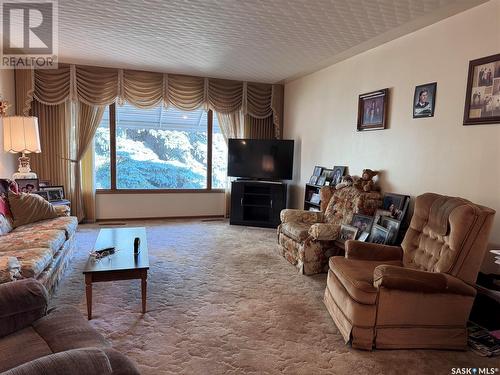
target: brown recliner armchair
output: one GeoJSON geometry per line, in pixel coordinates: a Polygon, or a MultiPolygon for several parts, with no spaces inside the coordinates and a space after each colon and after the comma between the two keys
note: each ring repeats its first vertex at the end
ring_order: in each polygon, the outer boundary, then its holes
{"type": "Polygon", "coordinates": [[[362,349],[381,348],[385,349],[410,348],[465,349],[467,344],[466,324],[476,293],[474,285],[487,245],[495,211],[472,203],[464,199],[426,193],[416,198],[414,214],[401,247],[380,245],[355,241],[347,241],[345,257],[332,257],[329,261],[329,269],[324,299],[325,305],[347,343],[352,337],[352,347],[362,349]]]}

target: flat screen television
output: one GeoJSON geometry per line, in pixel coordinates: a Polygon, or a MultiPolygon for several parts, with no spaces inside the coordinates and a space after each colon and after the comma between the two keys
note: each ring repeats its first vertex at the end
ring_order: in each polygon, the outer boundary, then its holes
{"type": "Polygon", "coordinates": [[[294,140],[268,140],[246,139],[228,139],[228,176],[234,177],[271,180],[292,180],[293,165],[294,140]]]}

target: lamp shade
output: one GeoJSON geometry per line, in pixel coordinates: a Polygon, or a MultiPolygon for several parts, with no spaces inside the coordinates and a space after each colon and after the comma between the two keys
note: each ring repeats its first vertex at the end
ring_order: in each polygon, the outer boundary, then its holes
{"type": "Polygon", "coordinates": [[[14,116],[10,117],[3,117],[4,147],[5,152],[18,153],[40,153],[41,151],[40,140],[38,126],[38,119],[35,117],[29,117],[14,116]]]}

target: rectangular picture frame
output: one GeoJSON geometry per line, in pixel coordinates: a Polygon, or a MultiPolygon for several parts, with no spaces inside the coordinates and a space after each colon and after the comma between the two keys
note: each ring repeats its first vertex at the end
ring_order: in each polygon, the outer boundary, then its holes
{"type": "Polygon", "coordinates": [[[380,225],[376,224],[374,224],[370,233],[370,235],[368,241],[372,243],[381,244],[387,244],[387,242],[389,238],[389,230],[380,225]]]}
{"type": "Polygon", "coordinates": [[[342,224],[340,229],[339,240],[344,241],[351,240],[355,240],[358,232],[358,228],[354,227],[355,226],[344,224],[342,224]]]}
{"type": "Polygon", "coordinates": [[[437,82],[428,83],[416,86],[415,89],[413,101],[413,119],[432,117],[434,116],[435,104],[436,100],[437,82]]]}
{"type": "Polygon", "coordinates": [[[358,131],[379,130],[386,129],[387,125],[388,112],[389,88],[382,89],[359,95],[358,102],[358,114],[357,129],[358,131]]]}
{"type": "Polygon", "coordinates": [[[48,186],[44,187],[41,187],[40,190],[48,192],[48,197],[49,202],[60,201],[65,199],[64,188],[63,186],[48,186]]]}
{"type": "Polygon", "coordinates": [[[370,232],[374,221],[374,217],[360,214],[354,214],[351,223],[351,225],[357,228],[361,232],[370,232]]]}
{"type": "Polygon", "coordinates": [[[500,124],[500,53],[469,61],[469,64],[466,91],[463,125],[500,124]]]}
{"type": "Polygon", "coordinates": [[[47,191],[39,190],[38,191],[34,191],[30,194],[35,194],[40,196],[46,200],[46,201],[50,201],[49,200],[48,192],[47,191]]]}
{"type": "Polygon", "coordinates": [[[391,245],[393,245],[396,241],[398,237],[399,229],[400,229],[401,221],[398,220],[391,217],[386,216],[382,216],[380,220],[380,225],[388,229],[389,230],[389,234],[387,243],[391,245]]]}
{"type": "Polygon", "coordinates": [[[35,191],[40,191],[39,180],[38,178],[33,178],[35,179],[17,179],[14,181],[18,184],[19,192],[24,193],[31,193],[35,191]]]}

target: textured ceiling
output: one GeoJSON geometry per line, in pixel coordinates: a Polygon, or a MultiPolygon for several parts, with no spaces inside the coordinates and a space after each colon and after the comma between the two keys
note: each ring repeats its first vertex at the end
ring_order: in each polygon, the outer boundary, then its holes
{"type": "Polygon", "coordinates": [[[479,0],[361,0],[186,0],[152,1],[111,0],[101,1],[59,0],[59,59],[64,62],[129,68],[253,81],[278,82],[317,70],[330,64],[483,2],[479,0]]]}

